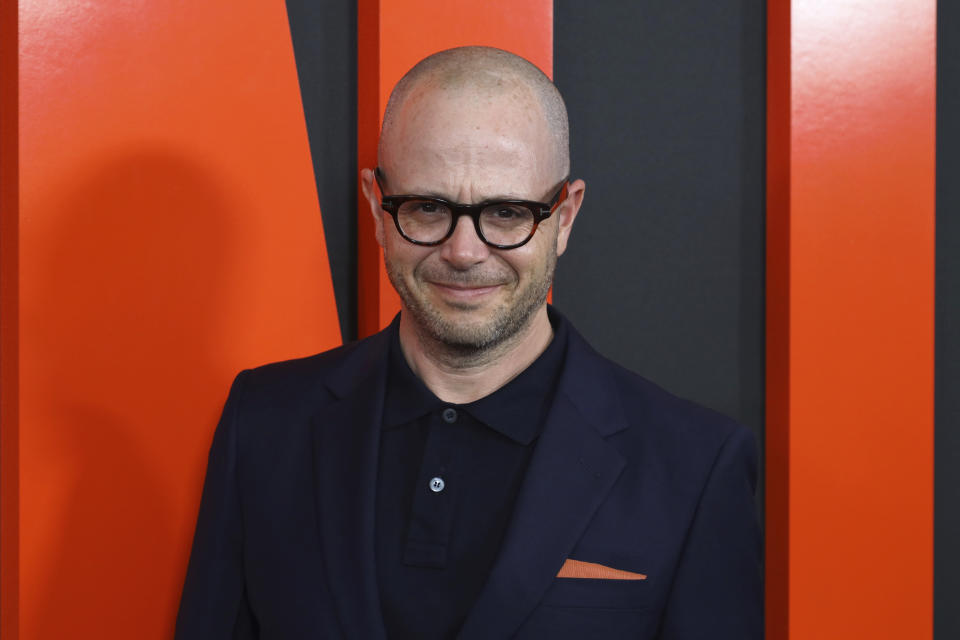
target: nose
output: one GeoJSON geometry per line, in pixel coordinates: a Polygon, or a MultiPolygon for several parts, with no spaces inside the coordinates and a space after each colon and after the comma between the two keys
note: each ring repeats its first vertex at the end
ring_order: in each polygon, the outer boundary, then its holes
{"type": "Polygon", "coordinates": [[[468,215],[461,215],[458,220],[451,237],[441,245],[441,257],[457,269],[466,269],[487,259],[490,254],[490,249],[479,237],[472,221],[468,215]]]}

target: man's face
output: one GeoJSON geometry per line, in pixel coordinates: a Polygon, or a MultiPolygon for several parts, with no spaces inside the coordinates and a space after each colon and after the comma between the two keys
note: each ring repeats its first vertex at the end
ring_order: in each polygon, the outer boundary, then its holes
{"type": "MultiPolygon", "coordinates": [[[[479,350],[493,347],[523,330],[537,311],[542,309],[552,280],[557,257],[564,249],[583,189],[542,223],[528,244],[509,250],[492,249],[480,240],[469,216],[460,217],[452,237],[439,246],[426,247],[413,244],[400,237],[389,215],[379,208],[378,193],[371,201],[389,278],[419,331],[444,344],[460,350],[479,350]]],[[[386,193],[428,195],[463,203],[475,203],[491,199],[549,200],[562,176],[558,175],[550,135],[534,96],[521,92],[486,95],[420,90],[409,96],[403,106],[384,159],[386,193]]]]}

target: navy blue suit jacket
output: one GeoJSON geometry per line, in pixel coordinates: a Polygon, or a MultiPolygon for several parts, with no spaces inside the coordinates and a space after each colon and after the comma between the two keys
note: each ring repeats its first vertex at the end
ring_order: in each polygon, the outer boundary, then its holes
{"type": "MultiPolygon", "coordinates": [[[[555,400],[529,466],[500,554],[459,636],[465,640],[509,638],[633,638],[741,640],[762,638],[761,544],[755,512],[756,448],[752,434],[735,422],[676,397],[597,354],[571,326],[567,359],[555,400]],[[646,575],[646,580],[556,578],[567,557],[646,575]]],[[[240,373],[233,385],[213,441],[193,547],[175,632],[178,640],[234,638],[379,640],[385,637],[377,590],[374,551],[375,491],[379,435],[387,369],[388,335],[384,333],[313,357],[274,364],[240,373]]]]}

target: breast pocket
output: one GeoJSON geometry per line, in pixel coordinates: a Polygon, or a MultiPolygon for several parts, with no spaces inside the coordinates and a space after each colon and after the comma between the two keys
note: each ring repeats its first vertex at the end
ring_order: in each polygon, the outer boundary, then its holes
{"type": "Polygon", "coordinates": [[[555,578],[541,602],[542,605],[560,607],[596,608],[611,609],[647,609],[650,605],[651,587],[647,580],[626,580],[579,578],[555,578]]]}
{"type": "Polygon", "coordinates": [[[651,585],[647,581],[568,578],[556,578],[535,610],[520,630],[517,637],[526,639],[601,638],[613,640],[621,638],[641,639],[654,637],[659,615],[653,602],[651,585]]]}

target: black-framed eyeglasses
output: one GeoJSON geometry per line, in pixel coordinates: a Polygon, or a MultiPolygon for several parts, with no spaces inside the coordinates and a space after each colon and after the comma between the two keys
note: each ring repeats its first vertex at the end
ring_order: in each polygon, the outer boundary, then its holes
{"type": "Polygon", "coordinates": [[[564,179],[548,203],[519,200],[494,200],[473,204],[460,204],[437,198],[419,195],[384,195],[382,171],[377,167],[374,172],[382,196],[381,207],[393,217],[397,230],[403,238],[414,244],[425,246],[439,245],[452,236],[459,218],[464,215],[471,216],[478,237],[489,246],[499,249],[513,249],[526,244],[533,236],[539,224],[552,215],[568,196],[568,178],[564,179]]]}

